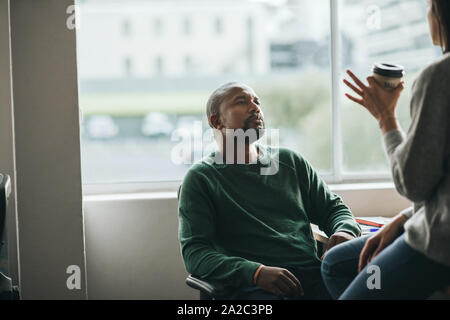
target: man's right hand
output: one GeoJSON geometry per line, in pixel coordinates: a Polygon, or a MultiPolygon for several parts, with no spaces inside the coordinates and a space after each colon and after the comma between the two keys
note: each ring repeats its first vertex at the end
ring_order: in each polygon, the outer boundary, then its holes
{"type": "Polygon", "coordinates": [[[289,271],[282,268],[263,266],[260,271],[256,280],[256,285],[265,290],[273,293],[278,296],[289,295],[298,295],[303,296],[304,294],[303,289],[299,280],[289,271]]]}

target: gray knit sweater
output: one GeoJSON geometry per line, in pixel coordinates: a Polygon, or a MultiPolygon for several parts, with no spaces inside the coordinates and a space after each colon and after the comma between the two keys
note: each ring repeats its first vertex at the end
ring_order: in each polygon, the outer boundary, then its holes
{"type": "Polygon", "coordinates": [[[390,160],[393,178],[398,192],[402,195],[414,202],[414,210],[403,213],[409,218],[405,225],[406,241],[409,245],[433,260],[450,267],[450,54],[448,53],[424,69],[414,83],[412,89],[411,112],[412,122],[406,136],[401,129],[388,132],[384,135],[386,151],[390,160]]]}

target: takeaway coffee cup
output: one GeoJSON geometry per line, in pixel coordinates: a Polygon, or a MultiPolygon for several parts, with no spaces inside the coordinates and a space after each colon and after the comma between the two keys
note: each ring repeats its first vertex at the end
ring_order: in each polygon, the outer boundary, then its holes
{"type": "Polygon", "coordinates": [[[400,83],[402,79],[405,74],[403,66],[393,64],[383,63],[375,63],[372,69],[373,75],[376,81],[382,86],[388,89],[395,89],[400,83]]]}

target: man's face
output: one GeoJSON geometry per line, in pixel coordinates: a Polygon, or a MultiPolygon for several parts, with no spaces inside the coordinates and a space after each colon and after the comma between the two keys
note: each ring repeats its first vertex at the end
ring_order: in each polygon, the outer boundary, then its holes
{"type": "Polygon", "coordinates": [[[265,129],[264,116],[260,106],[259,98],[251,88],[246,86],[241,86],[230,89],[220,107],[220,127],[217,129],[242,129],[245,131],[251,128],[257,130],[265,129]]]}

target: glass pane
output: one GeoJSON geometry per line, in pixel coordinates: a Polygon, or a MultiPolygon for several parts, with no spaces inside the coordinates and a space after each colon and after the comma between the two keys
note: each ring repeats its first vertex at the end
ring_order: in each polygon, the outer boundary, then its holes
{"type": "MultiPolygon", "coordinates": [[[[350,69],[363,81],[371,74],[371,67],[376,62],[400,64],[406,68],[405,88],[400,99],[397,111],[400,123],[406,132],[410,123],[409,103],[411,96],[411,87],[420,70],[441,54],[439,48],[433,47],[429,34],[426,16],[426,0],[383,0],[379,1],[357,0],[344,0],[340,8],[342,73],[340,77],[350,79],[345,73],[345,69],[350,69]]],[[[353,94],[343,83],[341,96],[343,143],[343,161],[345,171],[354,173],[361,172],[368,173],[389,172],[388,162],[385,155],[382,143],[382,136],[376,120],[361,106],[348,100],[344,95],[344,91],[353,94]]]]}
{"type": "Polygon", "coordinates": [[[329,0],[264,1],[238,0],[166,0],[162,1],[140,0],[115,1],[111,0],[78,0],[81,26],[77,33],[80,88],[80,105],[83,111],[82,132],[82,167],[84,183],[135,182],[181,180],[192,163],[208,153],[210,149],[194,150],[182,153],[184,159],[192,162],[179,165],[173,162],[172,154],[181,143],[179,131],[192,133],[198,124],[203,132],[208,128],[206,116],[206,101],[214,89],[228,81],[238,81],[250,85],[260,97],[268,129],[280,129],[280,145],[291,148],[301,153],[322,173],[331,172],[331,129],[329,43],[329,0]]]}

